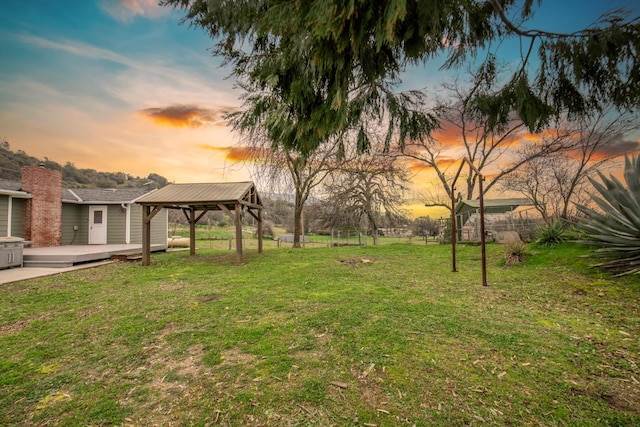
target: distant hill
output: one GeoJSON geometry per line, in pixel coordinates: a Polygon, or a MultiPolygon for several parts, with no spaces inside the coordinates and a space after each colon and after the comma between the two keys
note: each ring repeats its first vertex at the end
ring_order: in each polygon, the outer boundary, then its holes
{"type": "Polygon", "coordinates": [[[93,169],[81,169],[69,162],[63,166],[56,162],[47,158],[41,159],[31,156],[21,150],[12,151],[8,142],[4,141],[0,145],[0,178],[19,182],[21,178],[21,166],[41,164],[48,168],[61,171],[63,176],[63,186],[70,188],[116,188],[141,187],[145,185],[151,188],[160,188],[168,184],[167,178],[152,172],[146,177],[135,177],[123,172],[100,172],[93,169]]]}

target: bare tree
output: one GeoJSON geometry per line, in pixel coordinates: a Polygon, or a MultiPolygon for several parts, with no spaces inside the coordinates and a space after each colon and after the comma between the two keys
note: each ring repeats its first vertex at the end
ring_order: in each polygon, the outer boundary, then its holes
{"type": "Polygon", "coordinates": [[[246,134],[241,143],[249,148],[254,165],[253,175],[254,181],[259,182],[263,188],[268,188],[273,192],[283,194],[294,195],[294,235],[293,248],[301,248],[301,237],[303,230],[302,218],[304,206],[315,188],[324,180],[326,176],[336,169],[341,162],[338,158],[340,143],[336,141],[330,141],[322,144],[314,151],[304,155],[274,144],[256,129],[246,134]]]}
{"type": "MultiPolygon", "coordinates": [[[[546,222],[558,219],[568,220],[577,213],[574,207],[575,203],[584,204],[589,198],[587,192],[589,186],[588,177],[608,166],[614,158],[638,149],[638,141],[625,141],[625,135],[640,127],[637,114],[615,112],[611,108],[574,122],[565,122],[566,130],[562,133],[567,141],[567,149],[561,152],[548,154],[529,161],[526,165],[502,183],[502,189],[520,192],[531,201],[546,222]]],[[[525,156],[530,147],[525,146],[523,152],[525,156]]]]}
{"type": "Polygon", "coordinates": [[[401,206],[404,201],[404,193],[409,182],[407,170],[398,158],[380,150],[354,156],[350,161],[344,163],[327,178],[323,186],[324,192],[328,195],[327,202],[332,208],[334,223],[336,218],[350,217],[365,221],[372,236],[375,245],[379,244],[379,230],[384,219],[391,223],[403,217],[401,206]]]}
{"type": "MultiPolygon", "coordinates": [[[[430,206],[440,206],[450,209],[451,191],[450,182],[452,178],[449,168],[454,163],[458,166],[460,160],[466,157],[488,181],[484,186],[485,193],[491,190],[496,184],[531,160],[563,149],[566,141],[562,138],[544,139],[530,147],[525,156],[518,152],[526,126],[515,115],[502,126],[487,125],[487,118],[478,110],[475,102],[488,88],[482,78],[475,78],[469,86],[456,81],[442,85],[448,96],[446,101],[439,100],[436,109],[439,113],[440,130],[433,133],[427,138],[408,142],[403,149],[403,155],[425,165],[436,173],[441,187],[425,195],[425,205],[430,206]]],[[[479,179],[477,172],[469,166],[465,166],[466,185],[456,196],[460,198],[472,199],[479,179]]]]}

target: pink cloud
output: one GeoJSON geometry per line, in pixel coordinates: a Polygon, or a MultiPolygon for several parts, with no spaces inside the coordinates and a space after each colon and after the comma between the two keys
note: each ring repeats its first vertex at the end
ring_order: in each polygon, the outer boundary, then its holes
{"type": "Polygon", "coordinates": [[[170,13],[171,9],[167,7],[163,7],[159,5],[157,0],[101,0],[99,5],[105,12],[118,21],[128,23],[133,21],[137,15],[150,19],[154,19],[167,14],[170,13]]]}

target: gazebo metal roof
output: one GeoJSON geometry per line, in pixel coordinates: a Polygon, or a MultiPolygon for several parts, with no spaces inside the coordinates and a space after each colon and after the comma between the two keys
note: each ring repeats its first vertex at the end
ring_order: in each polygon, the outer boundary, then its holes
{"type": "Polygon", "coordinates": [[[174,207],[181,208],[185,206],[209,206],[213,208],[220,204],[239,203],[246,205],[261,205],[260,198],[253,182],[248,181],[246,182],[214,183],[204,183],[170,184],[146,195],[140,198],[136,203],[152,205],[164,205],[167,207],[174,207]]]}
{"type": "MultiPolygon", "coordinates": [[[[485,213],[504,213],[512,211],[521,206],[531,206],[532,202],[525,198],[507,198],[503,199],[485,199],[483,204],[485,213]]],[[[476,211],[480,206],[479,200],[461,200],[456,205],[456,214],[472,211],[476,211]]]]}

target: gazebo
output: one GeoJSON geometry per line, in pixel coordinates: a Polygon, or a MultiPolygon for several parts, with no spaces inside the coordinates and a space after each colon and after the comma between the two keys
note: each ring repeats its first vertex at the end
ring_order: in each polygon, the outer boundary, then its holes
{"type": "Polygon", "coordinates": [[[142,206],[142,222],[143,226],[142,239],[142,265],[146,266],[150,264],[150,241],[151,221],[154,216],[163,209],[178,209],[183,211],[190,225],[190,255],[195,255],[195,227],[198,221],[209,211],[222,211],[229,215],[234,220],[236,233],[236,264],[242,263],[242,221],[243,213],[247,212],[258,221],[258,251],[262,254],[262,204],[255,186],[253,182],[233,182],[231,183],[212,183],[170,184],[144,196],[136,201],[142,206]]]}

